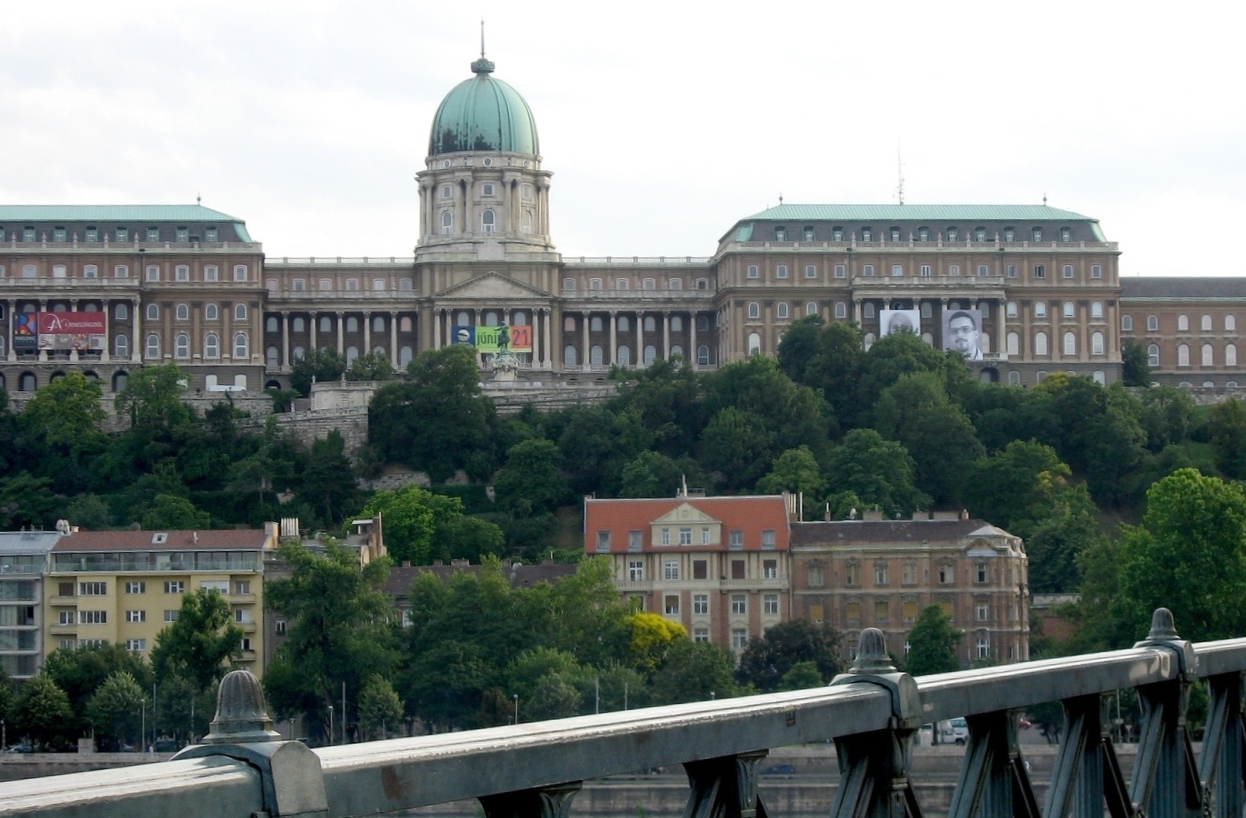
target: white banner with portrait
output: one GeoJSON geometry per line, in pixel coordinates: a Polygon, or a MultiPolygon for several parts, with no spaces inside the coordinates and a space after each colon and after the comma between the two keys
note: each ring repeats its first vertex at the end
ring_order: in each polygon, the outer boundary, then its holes
{"type": "Polygon", "coordinates": [[[921,319],[920,310],[916,309],[906,310],[900,310],[882,309],[880,313],[880,337],[889,335],[899,331],[907,331],[919,335],[921,330],[921,319]]]}
{"type": "Polygon", "coordinates": [[[943,348],[961,353],[967,360],[978,361],[983,360],[982,337],[982,314],[980,310],[962,309],[953,309],[943,311],[943,348]]]}

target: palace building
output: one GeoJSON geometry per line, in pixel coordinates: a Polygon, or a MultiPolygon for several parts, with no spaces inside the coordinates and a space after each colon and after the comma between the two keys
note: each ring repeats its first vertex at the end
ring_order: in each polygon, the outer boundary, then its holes
{"type": "Polygon", "coordinates": [[[611,366],[635,367],[677,355],[696,369],[712,368],[754,353],[774,354],[788,324],[806,315],[859,323],[869,344],[901,322],[938,347],[952,347],[954,332],[983,380],[1030,385],[1057,370],[1108,383],[1120,379],[1122,339],[1133,338],[1151,348],[1159,379],[1219,386],[1244,379],[1236,363],[1236,311],[1246,309],[1246,288],[1204,278],[1121,284],[1119,248],[1104,235],[1096,219],[1046,205],[780,205],[737,220],[718,240],[711,256],[569,258],[556,250],[549,194],[553,178],[541,155],[535,116],[519,92],[495,76],[495,64],[483,57],[471,64],[472,75],[449,92],[435,114],[423,168],[416,176],[421,218],[412,228],[413,257],[359,258],[268,258],[241,219],[201,206],[1,206],[0,214],[0,387],[19,397],[70,371],[81,371],[119,391],[130,373],[147,364],[176,362],[199,391],[254,390],[287,383],[293,363],[311,350],[328,347],[348,358],[381,351],[400,369],[420,352],[453,343],[474,343],[485,370],[504,347],[520,379],[552,386],[601,379],[611,366]]]}

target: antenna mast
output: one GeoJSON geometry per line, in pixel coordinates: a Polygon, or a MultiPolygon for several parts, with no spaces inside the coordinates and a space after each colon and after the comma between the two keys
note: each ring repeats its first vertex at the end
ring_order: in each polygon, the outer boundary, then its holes
{"type": "Polygon", "coordinates": [[[904,205],[904,186],[903,167],[899,142],[897,145],[897,160],[898,182],[896,190],[897,199],[900,205],[904,205]]]}
{"type": "Polygon", "coordinates": [[[480,25],[481,27],[481,58],[484,59],[485,57],[485,22],[482,16],[480,25]]]}

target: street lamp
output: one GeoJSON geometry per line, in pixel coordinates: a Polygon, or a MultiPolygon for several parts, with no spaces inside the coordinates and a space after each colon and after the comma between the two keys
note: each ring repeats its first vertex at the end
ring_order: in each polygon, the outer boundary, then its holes
{"type": "Polygon", "coordinates": [[[329,725],[328,742],[331,746],[334,742],[334,715],[333,717],[334,710],[333,705],[328,705],[329,719],[329,725]]]}
{"type": "Polygon", "coordinates": [[[513,694],[514,702],[514,714],[515,724],[519,724],[519,699],[518,694],[513,694]]]}

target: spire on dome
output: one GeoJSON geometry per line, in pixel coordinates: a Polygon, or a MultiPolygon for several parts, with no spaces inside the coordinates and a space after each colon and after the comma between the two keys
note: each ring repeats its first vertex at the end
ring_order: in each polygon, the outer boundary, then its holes
{"type": "Polygon", "coordinates": [[[480,59],[471,63],[471,70],[477,75],[493,73],[496,65],[485,57],[485,46],[484,21],[482,17],[481,24],[481,50],[480,59]]]}

